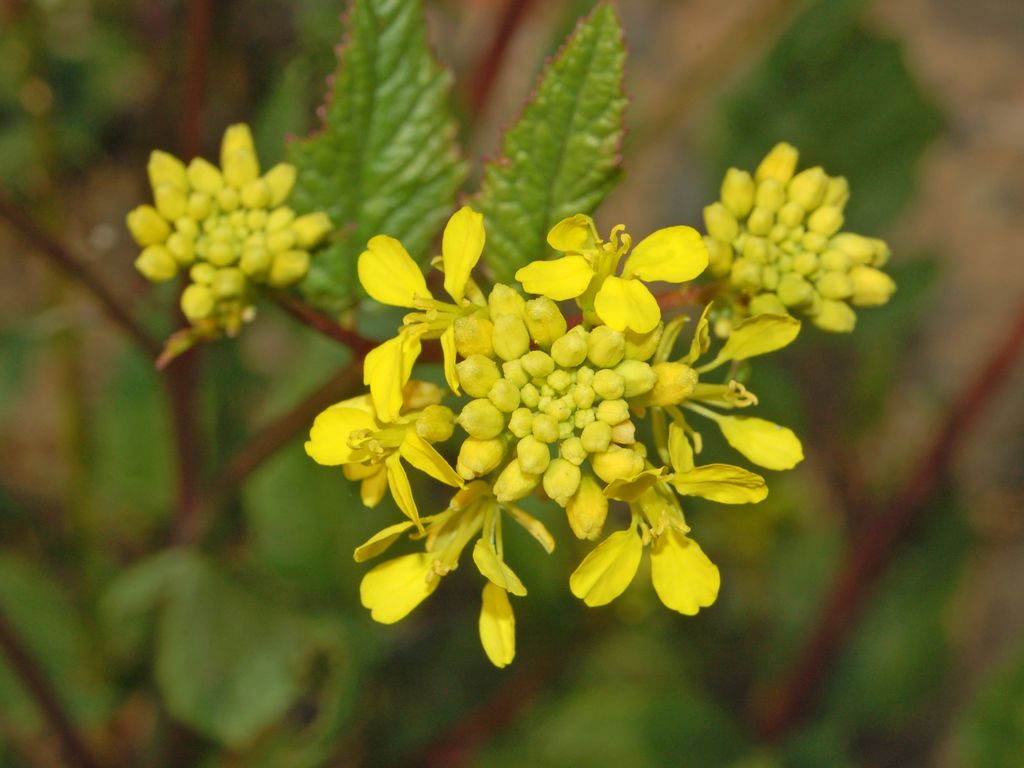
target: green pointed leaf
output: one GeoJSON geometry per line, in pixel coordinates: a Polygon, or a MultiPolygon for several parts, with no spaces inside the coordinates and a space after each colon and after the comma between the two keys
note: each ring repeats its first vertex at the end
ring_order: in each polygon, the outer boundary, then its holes
{"type": "Polygon", "coordinates": [[[508,282],[518,268],[547,254],[546,235],[551,226],[574,213],[591,213],[612,188],[620,175],[620,149],[624,131],[623,119],[627,102],[622,90],[625,50],[620,23],[612,6],[603,4],[582,22],[546,70],[535,93],[516,124],[505,135],[501,157],[487,165],[475,206],[484,213],[488,239],[484,255],[496,279],[508,282]]]}
{"type": "Polygon", "coordinates": [[[399,239],[419,261],[454,207],[455,197],[467,171],[455,142],[456,124],[448,104],[452,75],[435,61],[428,47],[421,5],[417,0],[354,0],[347,21],[348,40],[339,53],[339,66],[330,91],[321,131],[289,145],[288,157],[300,169],[292,201],[298,212],[325,211],[339,231],[334,243],[314,258],[309,275],[299,287],[307,299],[327,310],[340,311],[352,302],[355,286],[355,263],[370,236],[385,234],[399,239]]]}

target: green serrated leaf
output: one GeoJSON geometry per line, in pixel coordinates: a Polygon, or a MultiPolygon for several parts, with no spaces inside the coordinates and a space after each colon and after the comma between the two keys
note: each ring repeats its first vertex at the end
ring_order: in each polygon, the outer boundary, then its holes
{"type": "Polygon", "coordinates": [[[517,269],[547,254],[546,235],[551,226],[571,214],[592,212],[613,187],[620,174],[620,152],[627,101],[622,89],[625,60],[625,50],[621,26],[613,7],[604,3],[581,23],[545,71],[537,89],[518,121],[506,133],[500,158],[487,164],[475,206],[484,213],[488,239],[484,257],[497,280],[509,281],[517,269]]]}
{"type": "Polygon", "coordinates": [[[314,259],[309,275],[299,287],[308,300],[329,311],[342,311],[354,298],[356,259],[370,237],[381,233],[398,238],[419,261],[455,204],[455,197],[467,171],[455,141],[457,127],[448,102],[452,75],[435,61],[428,46],[420,1],[416,0],[354,0],[348,19],[348,41],[340,51],[338,68],[330,91],[322,131],[288,146],[288,157],[300,169],[292,201],[298,212],[325,210],[339,231],[337,239],[314,259]]]}

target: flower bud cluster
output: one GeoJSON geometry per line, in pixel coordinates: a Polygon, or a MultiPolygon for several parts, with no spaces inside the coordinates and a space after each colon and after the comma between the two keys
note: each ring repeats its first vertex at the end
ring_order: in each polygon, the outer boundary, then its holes
{"type": "Polygon", "coordinates": [[[646,449],[637,439],[630,405],[641,403],[658,384],[658,374],[647,361],[654,354],[659,332],[640,335],[616,330],[604,325],[570,328],[555,302],[544,296],[527,301],[516,291],[499,283],[489,295],[486,310],[455,321],[456,349],[461,358],[456,367],[460,388],[471,398],[455,420],[469,436],[462,444],[455,469],[466,481],[497,472],[493,488],[499,502],[516,501],[538,488],[567,511],[574,532],[583,539],[599,535],[608,504],[597,479],[607,483],[637,475],[645,469],[646,449]]]}
{"type": "Polygon", "coordinates": [[[824,331],[851,332],[857,319],[853,308],[885,304],[895,289],[895,282],[882,269],[891,254],[885,241],[842,231],[849,190],[845,177],[829,177],[820,166],[796,172],[798,153],[791,145],[780,143],[762,161],[754,174],[730,167],[721,186],[721,199],[704,208],[711,273],[726,278],[742,299],[733,310],[740,315],[804,313],[824,331]]]}
{"type": "Polygon", "coordinates": [[[134,265],[150,282],[168,281],[187,269],[190,282],[181,295],[181,309],[191,324],[209,331],[233,334],[253,315],[251,288],[253,282],[282,288],[300,281],[308,271],[311,251],[331,230],[330,220],[321,212],[298,216],[285,204],[297,178],[294,166],[281,162],[262,176],[248,125],[233,125],[226,130],[222,143],[220,168],[199,157],[186,165],[166,152],[153,151],[148,167],[155,205],[140,205],[127,215],[127,227],[142,250],[134,265]]]}

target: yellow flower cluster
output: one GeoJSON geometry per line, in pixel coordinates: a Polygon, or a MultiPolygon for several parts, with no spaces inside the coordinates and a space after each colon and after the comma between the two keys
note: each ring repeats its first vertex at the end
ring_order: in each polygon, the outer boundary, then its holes
{"type": "Polygon", "coordinates": [[[702,363],[710,348],[707,309],[699,319],[683,353],[676,352],[677,340],[689,319],[684,314],[665,322],[647,281],[681,283],[702,273],[709,259],[701,236],[690,227],[671,227],[655,232],[634,246],[621,225],[602,241],[589,217],[577,214],[555,225],[547,240],[562,256],[526,265],[516,276],[528,298],[516,288],[499,283],[485,293],[470,277],[486,243],[482,216],[466,207],[453,215],[444,231],[439,265],[449,300],[434,299],[419,268],[398,241],[382,235],[371,239],[357,266],[367,294],[381,303],[409,308],[398,334],[367,356],[364,372],[370,393],[336,404],[316,417],[305,451],[318,463],[343,467],[347,478],[360,481],[363,504],[375,507],[388,491],[409,520],[388,526],[355,551],[357,562],[376,556],[407,534],[423,542],[423,549],[379,564],[363,577],[360,596],[374,619],[388,624],[404,617],[436,589],[442,577],[458,567],[463,550],[472,543],[472,559],[484,580],[479,628],[483,648],[494,665],[507,666],[515,654],[514,617],[509,596],[525,596],[527,588],[503,558],[502,525],[507,519],[523,527],[549,552],[556,543],[546,524],[520,508],[521,500],[536,494],[564,510],[569,529],[581,540],[598,540],[610,520],[624,520],[585,557],[568,581],[572,593],[593,607],[618,597],[635,577],[645,547],[650,549],[652,582],[658,597],[671,609],[691,616],[716,601],[720,572],[691,537],[678,497],[698,496],[722,503],[755,503],[768,494],[762,476],[731,464],[695,464],[703,442],[690,420],[696,415],[713,421],[731,446],[756,464],[773,469],[789,469],[803,459],[801,444],[790,429],[732,412],[756,404],[756,396],[728,375],[718,381],[703,380],[714,369],[779,349],[794,340],[801,324],[787,315],[760,315],[739,323],[715,355],[702,363]],[[445,510],[421,517],[406,471],[407,464],[456,489],[445,510]],[[445,406],[440,388],[410,378],[424,339],[440,339],[452,406],[445,406]],[[456,425],[463,433],[453,468],[435,446],[452,438],[456,425]],[[583,321],[572,326],[557,302],[575,299],[583,321]],[[651,450],[638,438],[638,425],[649,417],[654,443],[651,450]]]}
{"type": "Polygon", "coordinates": [[[150,282],[168,281],[187,268],[191,282],[181,294],[181,309],[192,325],[212,336],[222,331],[232,336],[253,313],[250,283],[261,283],[276,287],[290,286],[303,278],[309,269],[310,252],[332,229],[325,213],[313,213],[298,217],[285,204],[294,186],[297,170],[290,164],[280,163],[261,176],[250,129],[244,123],[228,127],[222,140],[220,169],[200,157],[186,165],[168,153],[154,150],[149,160],[148,169],[155,205],[140,205],[127,215],[127,226],[142,250],[134,265],[150,282]]]}
{"type": "Polygon", "coordinates": [[[843,231],[843,210],[850,194],[844,177],[830,177],[818,166],[796,173],[798,150],[780,142],[764,158],[752,177],[749,172],[730,167],[721,185],[721,199],[703,209],[712,274],[727,278],[741,299],[733,307],[734,318],[764,313],[783,314],[798,310],[825,331],[851,332],[857,319],[853,308],[885,304],[897,286],[882,269],[891,254],[885,241],[843,231]]]}

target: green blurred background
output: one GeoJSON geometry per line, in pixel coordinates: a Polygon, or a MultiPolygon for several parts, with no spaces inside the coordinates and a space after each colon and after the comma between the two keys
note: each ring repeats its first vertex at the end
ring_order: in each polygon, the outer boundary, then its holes
{"type": "MultiPolygon", "coordinates": [[[[771,497],[754,508],[688,503],[690,523],[724,576],[719,602],[693,619],[664,611],[642,578],[612,607],[590,611],[569,596],[566,580],[580,553],[569,543],[548,557],[518,538],[509,543],[531,596],[517,603],[518,659],[505,671],[489,667],[476,635],[479,581],[464,568],[407,620],[391,628],[374,624],[359,605],[354,546],[391,519],[391,509],[362,510],[354,485],[305,458],[299,434],[219,502],[202,548],[172,547],[176,470],[166,391],[151,363],[108,322],[93,301],[0,222],[0,607],[102,766],[300,766],[341,765],[618,766],[1024,766],[1024,370],[1018,365],[867,597],[869,601],[803,718],[769,743],[754,725],[799,654],[848,547],[873,526],[916,465],[947,409],[1007,331],[1024,291],[1024,5],[1015,0],[863,2],[847,0],[631,0],[620,8],[630,48],[627,88],[632,99],[624,181],[598,212],[600,230],[624,220],[636,234],[671,223],[695,224],[728,165],[750,168],[779,139],[851,182],[850,228],[889,239],[899,291],[887,307],[863,311],[855,334],[839,338],[808,329],[790,351],[754,368],[762,414],[796,428],[809,459],[794,472],[770,477],[771,497]]],[[[123,214],[148,197],[144,168],[151,148],[178,148],[187,48],[187,4],[170,0],[0,0],[0,177],[1,185],[107,281],[155,334],[172,331],[173,289],[153,289],[135,274],[123,214]]],[[[284,136],[310,130],[341,33],[342,0],[223,0],[214,3],[201,126],[203,154],[213,156],[225,125],[250,121],[266,165],[283,157],[284,136]]],[[[208,345],[198,360],[203,477],[211,480],[251,436],[347,365],[347,351],[266,306],[237,340],[208,345]]],[[[427,0],[427,16],[437,56],[455,71],[462,139],[477,174],[532,87],[540,68],[591,1],[534,2],[523,13],[484,109],[470,110],[472,80],[506,9],[498,0],[427,0]]],[[[61,766],[60,742],[5,658],[0,655],[0,766],[61,766]]]]}

